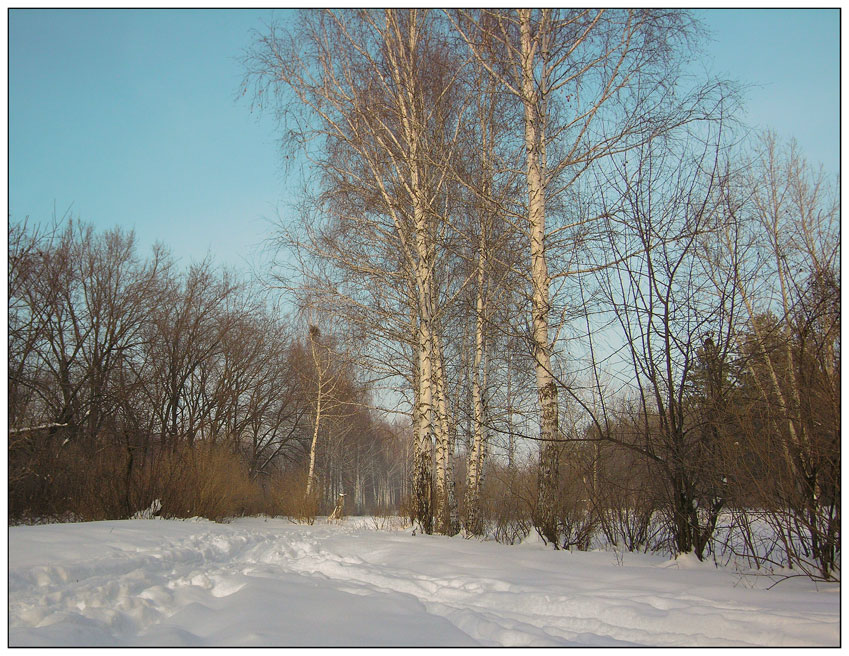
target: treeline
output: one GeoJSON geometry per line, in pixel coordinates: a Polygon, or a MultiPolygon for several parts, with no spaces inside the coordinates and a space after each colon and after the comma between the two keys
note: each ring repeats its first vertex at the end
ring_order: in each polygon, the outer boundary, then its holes
{"type": "Polygon", "coordinates": [[[369,410],[369,395],[351,367],[333,353],[329,339],[322,339],[322,366],[319,372],[311,353],[312,334],[269,304],[263,291],[203,262],[182,271],[160,247],[148,259],[137,255],[132,235],[116,230],[100,233],[77,221],[42,229],[23,223],[9,223],[9,515],[12,520],[70,517],[84,520],[129,517],[160,500],[162,516],[219,518],[246,513],[309,515],[332,505],[338,492],[348,492],[348,511],[361,512],[398,504],[402,493],[404,433],[369,410]],[[335,381],[332,409],[316,422],[316,379],[330,373],[335,381]],[[307,468],[314,438],[320,475],[312,503],[304,503],[307,468]]]}
{"type": "Polygon", "coordinates": [[[404,395],[412,432],[410,517],[426,532],[512,535],[534,529],[554,547],[585,546],[599,531],[630,549],[657,545],[706,558],[720,540],[761,563],[774,561],[829,579],[839,573],[840,355],[839,206],[835,189],[771,136],[749,145],[735,129],[738,95],[733,83],[693,77],[687,64],[699,55],[699,27],[687,11],[647,9],[386,10],[300,11],[289,23],[270,25],[246,56],[244,92],[280,119],[285,146],[304,151],[312,167],[312,192],[277,234],[282,266],[272,273],[319,316],[334,316],[361,347],[357,363],[404,395]],[[766,547],[753,526],[767,523],[772,542],[766,547]]]}

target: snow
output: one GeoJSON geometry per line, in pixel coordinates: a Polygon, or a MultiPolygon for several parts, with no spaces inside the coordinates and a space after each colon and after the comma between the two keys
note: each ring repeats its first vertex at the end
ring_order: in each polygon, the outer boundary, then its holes
{"type": "Polygon", "coordinates": [[[335,524],[297,525],[285,519],[243,518],[224,525],[202,520],[134,520],[10,527],[9,532],[9,644],[15,646],[620,646],[839,646],[839,584],[816,583],[801,577],[788,579],[767,590],[776,580],[683,557],[672,561],[658,556],[609,552],[554,552],[533,539],[512,547],[493,542],[412,534],[411,529],[391,529],[382,521],[354,518],[335,524]]]}

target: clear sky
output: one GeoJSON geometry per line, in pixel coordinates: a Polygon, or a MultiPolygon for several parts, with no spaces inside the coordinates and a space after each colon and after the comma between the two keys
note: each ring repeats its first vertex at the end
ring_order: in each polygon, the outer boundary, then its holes
{"type": "Polygon", "coordinates": [[[98,226],[134,228],[144,251],[159,239],[185,262],[212,254],[218,262],[239,267],[268,230],[265,218],[274,218],[277,206],[289,194],[278,156],[274,120],[250,114],[248,101],[236,99],[243,71],[238,59],[251,41],[250,29],[261,29],[271,10],[11,10],[9,19],[10,211],[13,220],[28,216],[39,222],[51,218],[54,206],[60,217],[70,206],[73,215],[98,226]]]}
{"type": "Polygon", "coordinates": [[[811,165],[823,165],[827,173],[840,173],[840,11],[836,9],[708,9],[694,12],[711,34],[706,49],[712,61],[704,62],[712,73],[747,85],[744,120],[753,127],[774,129],[781,138],[795,138],[811,165]]]}
{"type": "MultiPolygon", "coordinates": [[[[102,228],[118,226],[135,229],[142,252],[160,240],[184,263],[212,254],[218,263],[242,268],[268,233],[268,220],[285,211],[298,185],[290,184],[281,167],[274,120],[250,114],[248,100],[236,98],[243,71],[238,58],[251,42],[251,32],[273,16],[270,9],[252,10],[9,10],[9,216],[43,222],[70,209],[73,215],[102,228]]],[[[774,128],[781,137],[795,137],[811,163],[822,163],[830,173],[839,173],[839,10],[712,9],[696,11],[712,34],[704,66],[710,71],[749,85],[746,121],[757,126],[774,128]]],[[[276,10],[275,18],[285,19],[286,11],[276,10]]]]}

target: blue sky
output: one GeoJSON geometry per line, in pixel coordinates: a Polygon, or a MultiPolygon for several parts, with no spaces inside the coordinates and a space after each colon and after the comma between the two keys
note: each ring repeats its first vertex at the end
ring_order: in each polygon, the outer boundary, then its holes
{"type": "Polygon", "coordinates": [[[711,61],[705,62],[712,73],[747,84],[744,120],[755,127],[773,129],[783,138],[795,138],[811,164],[824,166],[827,172],[837,174],[840,169],[840,12],[836,9],[801,10],[749,9],[709,9],[694,12],[712,34],[705,48],[711,61]]]}
{"type": "Polygon", "coordinates": [[[212,253],[218,262],[239,267],[266,230],[265,217],[272,217],[288,190],[280,165],[273,120],[251,115],[247,101],[236,101],[242,70],[238,59],[251,40],[250,29],[260,29],[271,11],[185,10],[124,10],[12,11],[10,17],[10,172],[10,212],[13,218],[50,219],[54,205],[60,217],[71,206],[72,214],[98,226],[134,228],[144,251],[159,239],[185,262],[212,253]]]}
{"type": "MultiPolygon", "coordinates": [[[[135,230],[143,253],[156,241],[164,242],[184,264],[210,253],[219,264],[244,268],[268,232],[268,222],[295,200],[296,187],[281,167],[274,120],[250,114],[247,99],[236,99],[242,72],[239,56],[251,43],[251,29],[260,29],[272,15],[270,10],[10,10],[9,18],[9,217],[44,222],[70,208],[72,215],[103,229],[117,225],[135,230]]],[[[772,127],[783,137],[795,137],[809,160],[836,174],[839,170],[839,18],[838,10],[748,10],[715,9],[696,12],[712,33],[704,68],[748,85],[746,121],[758,127],[772,127]]],[[[286,11],[275,11],[276,19],[285,18],[286,11]]]]}

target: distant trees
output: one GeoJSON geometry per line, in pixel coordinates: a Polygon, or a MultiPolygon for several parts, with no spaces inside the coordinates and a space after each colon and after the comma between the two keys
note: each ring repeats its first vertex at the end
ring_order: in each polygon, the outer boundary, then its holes
{"type": "MultiPolygon", "coordinates": [[[[201,490],[220,483],[213,512],[243,512],[252,507],[282,508],[288,500],[272,498],[275,479],[305,466],[309,448],[312,394],[303,376],[309,376],[290,327],[247,286],[203,263],[181,274],[161,248],[144,260],[136,254],[132,235],[115,230],[99,234],[86,225],[71,221],[46,231],[23,224],[10,223],[9,300],[9,413],[10,513],[12,517],[54,515],[71,512],[83,518],[126,517],[162,498],[164,514],[188,512],[201,490]],[[233,481],[203,481],[203,476],[223,477],[230,468],[233,481]]],[[[380,421],[360,424],[366,434],[398,439],[381,432],[380,421]]],[[[377,503],[376,495],[362,495],[359,508],[377,503]]],[[[383,478],[384,487],[401,486],[383,478]]]]}

